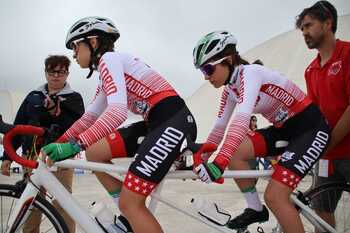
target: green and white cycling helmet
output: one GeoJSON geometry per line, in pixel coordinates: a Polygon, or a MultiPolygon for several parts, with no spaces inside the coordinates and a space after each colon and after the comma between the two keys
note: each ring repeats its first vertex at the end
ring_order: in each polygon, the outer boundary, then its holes
{"type": "Polygon", "coordinates": [[[216,55],[223,51],[226,47],[226,46],[230,44],[234,45],[238,44],[236,39],[233,35],[226,31],[215,31],[206,35],[199,40],[195,47],[193,51],[193,55],[194,63],[195,67],[198,68],[200,67],[206,62],[216,55]]]}
{"type": "Polygon", "coordinates": [[[101,17],[87,17],[77,21],[68,31],[65,43],[68,49],[72,49],[72,42],[77,40],[80,39],[87,38],[91,36],[95,36],[102,32],[111,35],[115,42],[120,36],[120,34],[118,30],[110,19],[101,17]]]}

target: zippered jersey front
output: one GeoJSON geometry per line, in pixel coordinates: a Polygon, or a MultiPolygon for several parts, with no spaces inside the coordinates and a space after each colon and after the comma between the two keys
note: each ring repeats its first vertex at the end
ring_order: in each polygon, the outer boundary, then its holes
{"type": "Polygon", "coordinates": [[[218,145],[222,140],[227,126],[234,110],[235,113],[229,125],[224,143],[220,150],[219,155],[223,155],[224,159],[223,163],[228,163],[231,157],[237,149],[249,130],[249,124],[251,113],[262,114],[266,119],[277,127],[282,126],[284,122],[305,108],[311,101],[307,98],[305,93],[292,82],[279,73],[260,65],[239,65],[231,78],[232,82],[225,86],[222,94],[219,111],[216,123],[209,136],[207,141],[212,142],[218,145]]]}
{"type": "Polygon", "coordinates": [[[159,74],[149,66],[132,55],[116,52],[107,52],[101,58],[98,66],[99,76],[99,81],[94,98],[88,107],[84,116],[67,131],[64,136],[66,138],[78,138],[86,146],[93,144],[119,127],[127,119],[127,110],[140,115],[147,120],[150,109],[160,101],[165,98],[171,96],[177,96],[176,92],[170,84],[159,74]]]}

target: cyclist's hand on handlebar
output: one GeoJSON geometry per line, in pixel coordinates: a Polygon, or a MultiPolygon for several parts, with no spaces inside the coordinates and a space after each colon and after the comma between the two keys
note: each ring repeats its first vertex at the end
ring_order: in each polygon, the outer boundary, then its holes
{"type": "Polygon", "coordinates": [[[48,156],[49,156],[52,161],[59,161],[64,160],[68,158],[72,157],[78,153],[82,150],[81,146],[78,143],[74,142],[69,142],[67,143],[52,143],[47,145],[42,148],[42,151],[48,156]]]}
{"type": "Polygon", "coordinates": [[[3,162],[2,160],[1,169],[1,174],[6,176],[10,176],[10,168],[12,161],[8,160],[4,160],[3,162]]]}
{"type": "Polygon", "coordinates": [[[208,162],[204,162],[199,165],[200,166],[195,167],[195,170],[198,176],[201,180],[202,182],[209,183],[218,181],[221,177],[223,173],[223,170],[214,162],[206,163],[208,162]]]}

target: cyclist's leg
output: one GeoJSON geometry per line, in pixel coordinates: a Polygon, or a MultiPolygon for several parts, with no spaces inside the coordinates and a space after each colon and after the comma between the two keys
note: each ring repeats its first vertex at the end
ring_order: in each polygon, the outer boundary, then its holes
{"type": "Polygon", "coordinates": [[[272,178],[267,187],[264,195],[266,203],[276,217],[279,222],[283,228],[283,233],[291,233],[304,232],[304,230],[299,214],[296,210],[294,205],[290,201],[290,195],[293,189],[273,179],[272,178]]]}
{"type": "MultiPolygon", "coordinates": [[[[96,162],[107,163],[111,163],[111,159],[116,158],[129,157],[134,156],[139,144],[140,139],[146,135],[147,129],[145,125],[145,122],[141,121],[119,129],[118,130],[89,147],[86,151],[86,156],[87,160],[96,162]]],[[[117,199],[116,203],[118,203],[119,198],[119,194],[122,186],[122,182],[104,172],[95,172],[96,176],[101,183],[114,199],[117,199]]]]}
{"type": "MultiPolygon", "coordinates": [[[[336,209],[339,200],[341,196],[341,192],[332,193],[332,200],[329,200],[329,195],[326,191],[318,197],[312,201],[313,206],[315,209],[317,214],[328,223],[333,226],[337,225],[336,224],[334,213],[336,209]]],[[[350,160],[337,160],[333,161],[328,161],[333,163],[333,174],[331,174],[327,177],[321,176],[319,174],[319,169],[316,170],[316,183],[315,188],[323,184],[334,182],[350,182],[350,160]]],[[[316,229],[315,231],[317,233],[319,232],[316,229]]]]}
{"type": "Polygon", "coordinates": [[[166,121],[151,128],[149,133],[142,142],[137,151],[137,155],[132,163],[126,176],[121,194],[120,205],[120,209],[129,221],[135,233],[159,233],[163,232],[159,224],[150,211],[146,208],[145,203],[146,198],[162,180],[165,176],[175,160],[180,154],[180,150],[184,144],[187,134],[194,141],[196,137],[196,126],[193,117],[186,107],[166,121]]]}
{"type": "MultiPolygon", "coordinates": [[[[229,168],[233,170],[250,170],[252,169],[249,163],[250,161],[255,160],[253,143],[249,137],[246,137],[239,147],[235,154],[232,158],[230,162],[229,168]]],[[[237,185],[243,194],[247,202],[248,208],[252,209],[256,211],[262,211],[263,207],[255,187],[257,179],[253,178],[248,179],[247,178],[243,179],[234,179],[237,185]]]]}
{"type": "Polygon", "coordinates": [[[320,120],[318,124],[309,129],[294,129],[294,131],[304,132],[293,136],[281,157],[278,163],[274,167],[274,172],[272,176],[272,180],[267,187],[265,194],[265,201],[276,217],[281,225],[285,233],[292,233],[304,232],[304,229],[301,220],[295,207],[290,202],[289,198],[290,194],[300,181],[309,171],[326,150],[330,137],[329,132],[329,128],[323,120],[320,120]]]}
{"type": "MultiPolygon", "coordinates": [[[[232,158],[230,164],[230,169],[239,170],[249,170],[248,160],[254,158],[258,155],[262,157],[272,154],[278,154],[282,149],[274,147],[275,141],[280,138],[278,132],[279,131],[272,127],[264,129],[260,129],[249,135],[245,138],[232,158]]],[[[268,220],[268,211],[262,204],[255,186],[256,179],[234,179],[246,199],[247,207],[242,214],[230,221],[229,227],[233,229],[245,228],[247,226],[255,222],[263,222],[268,220]]]]}

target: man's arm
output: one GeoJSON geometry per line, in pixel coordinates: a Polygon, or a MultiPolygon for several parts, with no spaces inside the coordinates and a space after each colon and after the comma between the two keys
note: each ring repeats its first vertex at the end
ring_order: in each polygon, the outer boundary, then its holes
{"type": "Polygon", "coordinates": [[[80,94],[75,92],[76,93],[65,96],[66,100],[61,102],[61,113],[58,117],[54,118],[54,122],[62,127],[62,133],[63,133],[76,121],[84,114],[84,105],[83,100],[80,94]]]}
{"type": "Polygon", "coordinates": [[[330,150],[342,141],[344,137],[350,133],[350,97],[349,100],[349,104],[348,106],[340,118],[332,131],[331,136],[331,140],[330,144],[328,148],[328,152],[330,150]]]}

